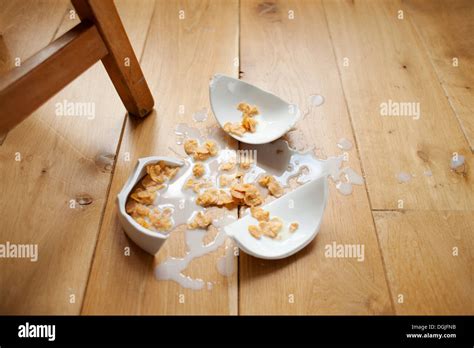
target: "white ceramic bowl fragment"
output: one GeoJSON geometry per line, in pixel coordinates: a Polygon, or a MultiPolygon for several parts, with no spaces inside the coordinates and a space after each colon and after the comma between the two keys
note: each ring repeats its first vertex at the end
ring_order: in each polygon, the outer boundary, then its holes
{"type": "Polygon", "coordinates": [[[138,182],[143,178],[146,173],[146,166],[163,160],[167,165],[176,166],[183,166],[184,162],[174,158],[155,156],[150,156],[152,157],[140,158],[134,170],[120,192],[117,196],[119,220],[125,232],[130,239],[142,249],[153,255],[157,253],[169,236],[156,231],[150,231],[139,224],[126,212],[125,207],[127,199],[131,191],[138,182]]]}
{"type": "Polygon", "coordinates": [[[254,238],[248,231],[248,225],[258,225],[258,221],[249,214],[224,228],[226,233],[233,238],[241,249],[248,254],[263,259],[280,259],[293,255],[311,242],[315,237],[319,231],[328,197],[328,181],[326,176],[322,176],[303,185],[266,205],[262,206],[263,209],[270,212],[270,217],[280,217],[286,226],[293,222],[297,222],[299,225],[298,229],[283,240],[276,240],[263,236],[259,239],[254,238]]]}
{"type": "Polygon", "coordinates": [[[238,104],[242,102],[257,106],[261,115],[254,116],[258,122],[255,133],[246,132],[243,136],[238,136],[234,134],[228,134],[239,141],[250,144],[261,144],[268,143],[279,138],[294,127],[300,116],[300,111],[297,105],[291,104],[285,101],[273,94],[265,91],[255,86],[237,79],[223,75],[215,74],[211,80],[209,85],[210,105],[217,121],[222,128],[226,122],[234,123],[242,121],[242,112],[237,109],[238,104]]]}

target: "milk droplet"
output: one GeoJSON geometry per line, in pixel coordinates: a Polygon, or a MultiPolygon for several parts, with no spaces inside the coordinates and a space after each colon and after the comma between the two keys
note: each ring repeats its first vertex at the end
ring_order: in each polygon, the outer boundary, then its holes
{"type": "Polygon", "coordinates": [[[397,178],[399,182],[400,183],[404,183],[408,182],[412,179],[412,175],[408,173],[404,172],[401,172],[397,174],[397,178]]]}
{"type": "Polygon", "coordinates": [[[364,183],[363,177],[355,172],[352,168],[348,167],[344,168],[343,167],[343,171],[349,183],[350,182],[352,184],[361,185],[365,184],[364,183]]]}
{"type": "Polygon", "coordinates": [[[309,96],[309,101],[312,106],[319,106],[323,104],[325,100],[323,96],[318,94],[314,94],[309,96]]]}
{"type": "Polygon", "coordinates": [[[352,144],[349,140],[345,138],[341,138],[338,142],[337,145],[339,148],[345,151],[350,150],[352,148],[352,144]]]}
{"type": "Polygon", "coordinates": [[[175,128],[175,132],[176,136],[186,139],[196,139],[200,141],[204,141],[203,136],[199,130],[199,129],[190,126],[184,123],[178,123],[175,128]]]}
{"type": "Polygon", "coordinates": [[[193,119],[197,122],[204,122],[207,118],[208,114],[208,110],[205,108],[202,109],[198,111],[193,114],[193,119]]]}
{"type": "Polygon", "coordinates": [[[450,165],[451,169],[455,170],[456,169],[460,167],[465,163],[465,159],[463,155],[459,155],[455,157],[454,156],[452,157],[450,165]]]}
{"type": "Polygon", "coordinates": [[[336,187],[341,194],[346,195],[350,195],[352,192],[352,184],[349,182],[344,182],[340,181],[336,183],[336,187]]]}

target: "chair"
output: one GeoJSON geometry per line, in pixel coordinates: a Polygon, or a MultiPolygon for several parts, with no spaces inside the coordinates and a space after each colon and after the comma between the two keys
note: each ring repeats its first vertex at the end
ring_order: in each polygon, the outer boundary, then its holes
{"type": "Polygon", "coordinates": [[[70,0],[81,20],[81,23],[25,61],[21,66],[9,71],[0,78],[0,134],[4,134],[26,118],[39,107],[68,84],[99,60],[101,60],[129,114],[140,117],[146,116],[153,109],[154,101],[139,64],[123,26],[115,6],[112,0],[70,0]]]}

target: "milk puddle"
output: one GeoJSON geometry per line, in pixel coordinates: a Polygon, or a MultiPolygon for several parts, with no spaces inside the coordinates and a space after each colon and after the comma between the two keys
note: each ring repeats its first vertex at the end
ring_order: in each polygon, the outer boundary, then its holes
{"type": "MultiPolygon", "coordinates": [[[[363,178],[352,169],[344,165],[344,155],[334,156],[323,160],[316,158],[312,150],[301,152],[291,149],[286,141],[279,139],[269,144],[257,145],[241,144],[241,149],[235,150],[226,147],[226,140],[228,136],[219,128],[212,128],[201,131],[185,124],[177,124],[175,131],[177,148],[172,150],[185,161],[185,165],[180,171],[177,178],[158,199],[162,206],[172,207],[175,228],[190,221],[196,212],[207,209],[195,204],[195,200],[198,194],[190,188],[183,188],[187,180],[193,177],[192,172],[194,161],[190,156],[185,155],[181,146],[187,138],[201,141],[212,139],[219,145],[219,154],[203,162],[207,173],[200,179],[209,182],[213,186],[227,191],[228,187],[220,187],[220,175],[232,176],[238,172],[244,173],[244,183],[256,183],[267,204],[272,198],[255,181],[263,174],[269,174],[274,176],[284,188],[286,193],[292,190],[300,185],[324,175],[328,176],[334,182],[337,189],[341,194],[348,195],[352,193],[352,185],[363,185],[363,178]],[[230,161],[238,163],[233,170],[224,172],[219,170],[220,165],[230,161]],[[254,163],[246,170],[239,168],[238,161],[244,161],[250,159],[254,163]]],[[[209,229],[215,229],[215,238],[205,245],[203,241],[208,232],[204,229],[184,230],[187,249],[185,257],[171,257],[156,265],[155,276],[157,280],[173,280],[183,287],[197,290],[206,288],[211,290],[216,282],[192,277],[186,274],[186,269],[193,260],[214,251],[224,246],[224,256],[220,257],[216,264],[217,271],[224,276],[229,276],[233,274],[237,251],[232,241],[224,232],[223,227],[236,220],[236,210],[206,208],[215,210],[215,216],[209,229]]],[[[248,213],[243,208],[240,215],[248,213]]]]}

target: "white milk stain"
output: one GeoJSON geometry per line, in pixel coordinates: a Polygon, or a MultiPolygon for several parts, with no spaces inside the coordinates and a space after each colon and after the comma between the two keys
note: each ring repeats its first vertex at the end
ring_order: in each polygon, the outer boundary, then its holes
{"type": "MultiPolygon", "coordinates": [[[[220,257],[217,262],[216,266],[218,271],[221,275],[229,277],[234,273],[234,258],[237,256],[234,254],[235,246],[231,238],[228,238],[225,244],[225,251],[224,256],[220,257]]],[[[237,219],[232,216],[233,219],[229,219],[229,217],[224,218],[219,221],[214,221],[213,224],[218,226],[219,229],[222,230],[224,226],[235,221],[237,219]]]]}
{"type": "Polygon", "coordinates": [[[433,175],[432,171],[430,170],[426,170],[428,171],[424,171],[424,175],[430,177],[433,175]]]}
{"type": "MultiPolygon", "coordinates": [[[[155,277],[160,280],[172,280],[184,287],[196,290],[202,289],[206,286],[210,291],[213,287],[213,283],[186,275],[183,272],[192,260],[214,251],[223,245],[228,237],[223,230],[224,226],[236,220],[232,213],[223,207],[224,215],[212,221],[212,225],[217,229],[217,233],[213,241],[204,246],[203,239],[207,233],[205,229],[185,230],[185,236],[187,251],[184,258],[170,258],[155,267],[155,277]]],[[[193,178],[192,169],[195,161],[191,157],[183,158],[185,164],[178,174],[178,178],[171,182],[162,194],[157,195],[156,202],[160,202],[160,206],[172,208],[175,228],[187,223],[193,218],[196,213],[206,209],[194,203],[197,195],[191,188],[183,188],[188,178],[193,178]]],[[[205,180],[218,187],[218,168],[220,164],[235,158],[235,151],[220,147],[224,139],[221,134],[214,133],[203,136],[201,131],[185,124],[177,124],[175,131],[178,146],[183,144],[186,139],[196,139],[201,142],[209,138],[213,139],[219,144],[219,154],[203,162],[206,173],[200,180],[205,180]]],[[[227,275],[231,275],[233,271],[227,264],[234,264],[226,260],[225,267],[217,265],[218,269],[227,275]]],[[[233,257],[233,253],[229,254],[233,257]]]]}
{"type": "Polygon", "coordinates": [[[202,109],[194,113],[193,116],[194,121],[199,122],[203,122],[207,119],[208,113],[207,107],[202,109]]]}
{"type": "Polygon", "coordinates": [[[452,157],[450,164],[451,169],[455,170],[464,165],[465,161],[465,159],[463,155],[459,155],[455,157],[452,157]]]}
{"type": "Polygon", "coordinates": [[[176,144],[181,145],[183,144],[186,139],[196,139],[200,141],[204,140],[202,136],[200,131],[198,129],[191,127],[184,123],[178,123],[175,129],[176,140],[176,144]]]}
{"type": "Polygon", "coordinates": [[[352,192],[352,187],[351,183],[347,182],[339,181],[336,184],[336,189],[337,187],[338,191],[344,195],[350,195],[352,192]]]}
{"type": "Polygon", "coordinates": [[[397,174],[397,178],[399,183],[405,183],[409,182],[412,178],[412,175],[408,173],[404,172],[401,172],[397,174]]]}
{"type": "Polygon", "coordinates": [[[364,183],[363,177],[355,172],[352,168],[348,167],[343,168],[343,170],[344,173],[347,178],[348,182],[349,182],[356,185],[363,185],[364,183]]]}
{"type": "MultiPolygon", "coordinates": [[[[252,183],[256,181],[260,175],[267,173],[272,175],[287,189],[290,185],[290,180],[295,179],[298,184],[303,184],[324,175],[329,176],[335,183],[338,190],[341,194],[348,195],[352,193],[352,185],[362,185],[364,181],[362,177],[349,167],[343,167],[344,159],[343,155],[328,158],[324,160],[316,158],[312,150],[301,152],[291,148],[286,141],[279,139],[269,144],[259,145],[242,144],[242,150],[256,150],[257,156],[257,162],[244,174],[244,182],[252,183]]],[[[193,260],[216,250],[225,244],[225,254],[218,259],[216,266],[219,273],[225,276],[230,276],[234,271],[234,245],[222,228],[237,219],[223,207],[224,215],[214,220],[211,224],[218,230],[214,240],[204,245],[203,240],[208,230],[185,230],[185,237],[187,248],[186,256],[179,258],[171,257],[156,266],[155,271],[155,277],[159,280],[172,280],[184,287],[196,290],[206,288],[211,290],[214,283],[198,278],[194,278],[183,273],[188,266],[193,260]]],[[[160,203],[160,207],[169,207],[173,209],[174,226],[177,227],[187,223],[197,211],[204,211],[204,208],[195,204],[197,194],[191,189],[183,189],[184,184],[192,175],[193,158],[187,157],[185,163],[178,176],[157,199],[160,203]]],[[[218,170],[220,164],[236,158],[236,151],[221,146],[219,154],[205,161],[206,175],[202,178],[210,181],[215,187],[219,187],[218,179],[221,174],[218,170]]],[[[212,138],[220,145],[224,144],[225,139],[222,135],[211,131],[207,131],[205,137],[201,131],[185,124],[178,124],[175,131],[178,146],[182,144],[188,138],[196,139],[201,142],[208,138],[212,138]]],[[[290,221],[285,222],[281,238],[290,236],[289,227],[290,221]]],[[[240,170],[236,166],[235,170],[223,173],[229,175],[235,173],[240,170]]],[[[257,184],[260,190],[265,191],[257,184]]]]}
{"type": "MultiPolygon", "coordinates": [[[[213,241],[205,245],[204,246],[203,239],[207,232],[206,230],[185,230],[186,242],[188,249],[184,258],[174,258],[172,257],[160,264],[155,269],[155,277],[160,280],[172,280],[180,284],[182,287],[197,290],[202,289],[206,283],[202,279],[196,278],[196,279],[182,273],[193,259],[200,257],[216,250],[224,243],[227,237],[222,228],[220,228],[213,241]]],[[[209,281],[207,284],[209,289],[209,281]]]]}
{"type": "Polygon", "coordinates": [[[345,151],[350,150],[352,148],[352,144],[349,140],[345,138],[341,138],[338,142],[337,145],[339,148],[345,151]]]}
{"type": "Polygon", "coordinates": [[[314,94],[309,96],[309,101],[311,106],[321,106],[324,102],[325,100],[323,96],[318,94],[314,94]]]}
{"type": "Polygon", "coordinates": [[[247,150],[256,150],[257,156],[257,164],[244,176],[245,182],[253,182],[264,173],[272,174],[285,188],[289,185],[289,180],[297,177],[297,183],[302,184],[317,178],[323,175],[328,175],[336,183],[336,187],[341,194],[347,195],[352,192],[352,185],[362,185],[364,182],[363,178],[350,167],[342,167],[344,160],[344,155],[329,157],[325,160],[317,159],[312,150],[301,152],[291,148],[286,141],[280,139],[268,144],[258,145],[242,144],[242,149],[247,150]]]}
{"type": "Polygon", "coordinates": [[[322,105],[325,101],[324,97],[321,95],[317,94],[313,94],[308,96],[308,101],[309,105],[305,112],[303,114],[301,118],[301,119],[305,119],[313,110],[316,107],[318,107],[322,105]]]}

